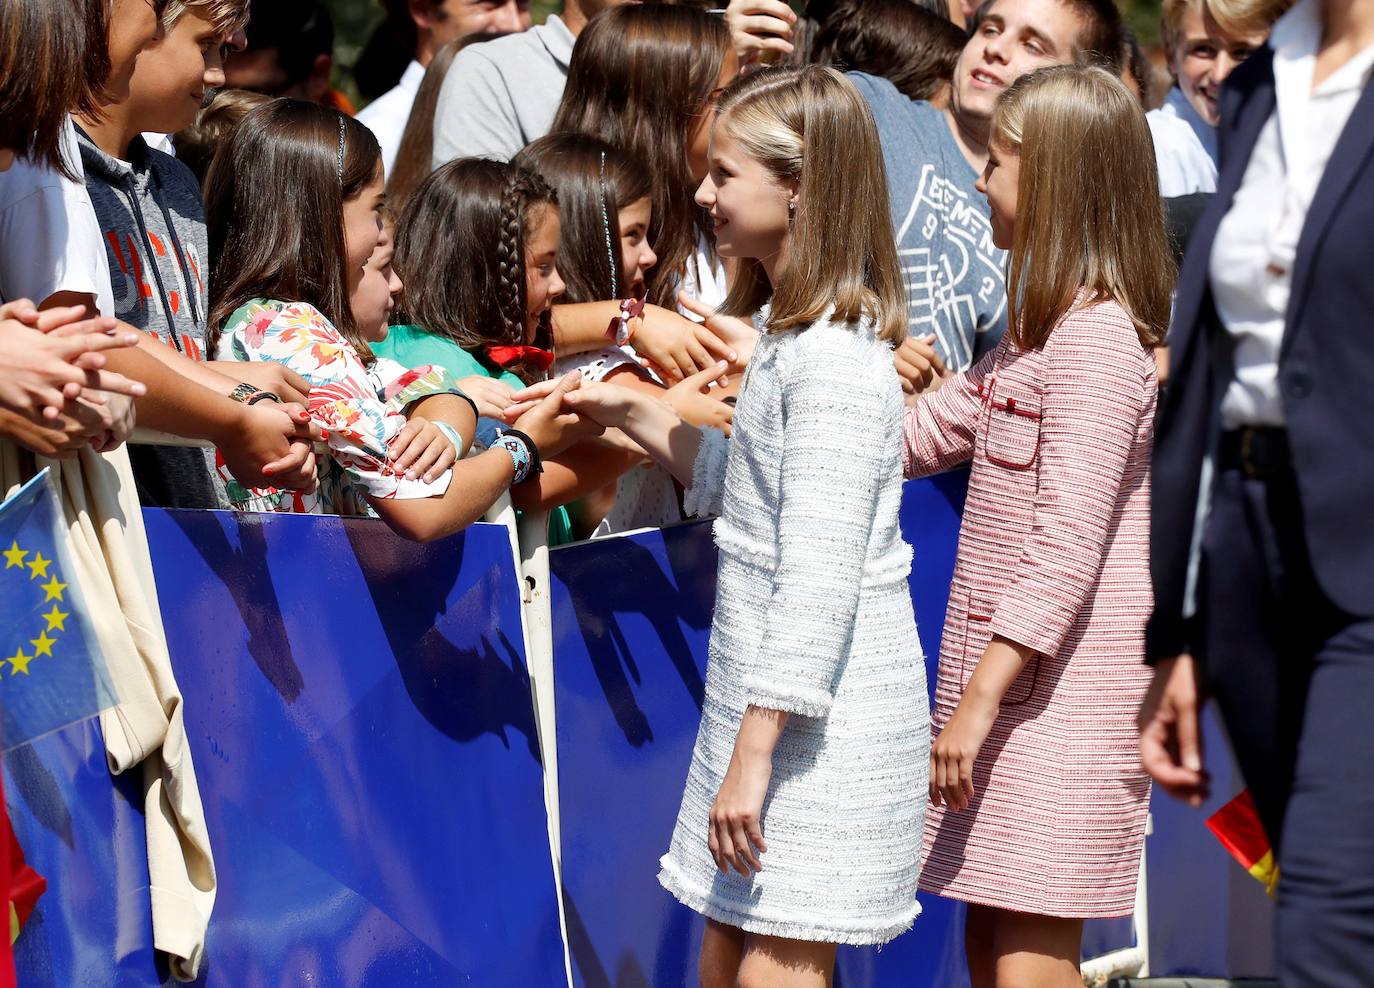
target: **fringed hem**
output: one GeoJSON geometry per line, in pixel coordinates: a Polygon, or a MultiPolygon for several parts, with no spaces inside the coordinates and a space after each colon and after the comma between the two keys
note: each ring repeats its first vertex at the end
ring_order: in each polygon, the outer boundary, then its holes
{"type": "Polygon", "coordinates": [[[702,429],[701,445],[694,463],[692,484],[684,492],[684,511],[690,517],[712,517],[720,514],[722,507],[726,468],[728,463],[729,441],[723,431],[708,427],[702,429]]]}
{"type": "Polygon", "coordinates": [[[910,929],[921,910],[920,904],[913,899],[910,908],[897,920],[879,928],[842,928],[820,925],[813,921],[768,918],[753,912],[745,912],[710,895],[691,889],[666,854],[660,861],[661,869],[658,876],[659,883],[682,904],[709,919],[755,934],[794,940],[855,946],[869,946],[885,944],[910,929]]]}
{"type": "Polygon", "coordinates": [[[833,696],[829,691],[818,687],[795,687],[788,689],[776,678],[757,675],[746,676],[742,686],[749,704],[763,709],[778,710],[804,717],[821,718],[828,716],[833,703],[833,696]]]}

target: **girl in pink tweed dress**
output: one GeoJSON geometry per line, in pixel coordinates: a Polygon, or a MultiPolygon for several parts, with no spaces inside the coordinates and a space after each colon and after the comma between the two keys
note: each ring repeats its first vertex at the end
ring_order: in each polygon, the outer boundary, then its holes
{"type": "Polygon", "coordinates": [[[1149,681],[1144,655],[1144,626],[1152,604],[1149,570],[1149,466],[1157,381],[1152,351],[1167,327],[1172,271],[1145,119],[1121,82],[1099,69],[1056,67],[1025,76],[1003,95],[993,121],[990,161],[978,187],[988,196],[995,243],[1011,251],[1008,290],[1013,327],[998,347],[971,369],[918,400],[905,417],[907,476],[922,476],[971,461],[972,470],[943,637],[933,719],[930,797],[921,888],[969,903],[967,942],[973,988],[1004,984],[1077,985],[1082,919],[1131,913],[1150,788],[1138,758],[1135,717],[1149,681]]]}

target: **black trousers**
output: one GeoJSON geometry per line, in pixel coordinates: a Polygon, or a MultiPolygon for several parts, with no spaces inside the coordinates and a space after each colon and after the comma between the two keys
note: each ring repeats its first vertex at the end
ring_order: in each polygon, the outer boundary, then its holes
{"type": "Polygon", "coordinates": [[[1277,941],[1281,983],[1296,987],[1374,985],[1374,620],[1344,614],[1326,598],[1313,576],[1302,527],[1301,509],[1291,471],[1259,479],[1234,468],[1220,470],[1204,539],[1199,603],[1206,623],[1201,657],[1246,781],[1259,808],[1279,861],[1277,941]]]}

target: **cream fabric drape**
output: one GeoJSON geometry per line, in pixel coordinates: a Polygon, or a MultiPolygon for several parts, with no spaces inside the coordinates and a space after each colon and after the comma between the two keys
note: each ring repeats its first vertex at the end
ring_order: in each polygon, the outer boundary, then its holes
{"type": "Polygon", "coordinates": [[[216,895],[215,867],[183,718],[182,698],[169,659],[144,525],[125,447],[104,455],[83,449],[76,460],[58,461],[39,457],[0,439],[0,490],[8,497],[46,465],[53,470],[70,533],[69,550],[120,703],[100,716],[110,770],[117,774],[137,768],[142,777],[154,942],[156,948],[167,953],[173,975],[182,982],[195,979],[203,956],[207,926],[216,895]]]}

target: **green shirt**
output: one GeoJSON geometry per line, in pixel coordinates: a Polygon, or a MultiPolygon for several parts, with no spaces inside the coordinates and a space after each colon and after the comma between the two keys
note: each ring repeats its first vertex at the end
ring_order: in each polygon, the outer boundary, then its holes
{"type": "MultiPolygon", "coordinates": [[[[369,345],[377,357],[386,357],[408,368],[427,364],[443,368],[455,384],[467,377],[478,376],[497,379],[516,390],[523,390],[527,385],[519,378],[506,370],[494,375],[469,352],[448,338],[428,332],[415,325],[390,326],[386,340],[369,345]]],[[[548,513],[548,543],[551,547],[574,542],[571,521],[566,508],[558,507],[548,513]]]]}

